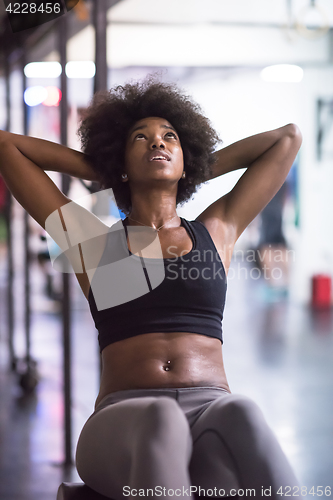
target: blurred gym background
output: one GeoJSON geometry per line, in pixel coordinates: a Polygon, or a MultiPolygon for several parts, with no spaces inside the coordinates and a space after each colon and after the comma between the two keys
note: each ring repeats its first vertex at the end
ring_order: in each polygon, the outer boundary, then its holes
{"type": "MultiPolygon", "coordinates": [[[[75,132],[94,92],[157,73],[162,80],[175,82],[200,104],[223,139],[222,148],[247,136],[295,122],[301,130],[304,142],[282,189],[239,238],[228,277],[228,291],[224,322],[224,358],[231,392],[246,394],[258,402],[278,437],[301,482],[304,497],[332,497],[333,475],[333,328],[332,290],[333,260],[333,6],[332,0],[85,0],[66,2],[68,11],[56,19],[33,27],[13,27],[9,18],[10,2],[0,0],[0,129],[56,141],[77,149],[81,148],[75,132]]],[[[54,500],[61,481],[79,481],[73,462],[76,442],[83,424],[91,414],[97,394],[100,364],[96,333],[86,300],[74,276],[60,274],[52,267],[45,233],[10,195],[0,177],[0,500],[54,500]]],[[[187,204],[178,210],[179,215],[190,220],[234,186],[243,169],[205,183],[187,204]]],[[[47,173],[74,201],[84,197],[87,208],[94,210],[97,185],[54,173],[47,173]]],[[[113,207],[104,207],[111,223],[114,219],[113,207]]]]}

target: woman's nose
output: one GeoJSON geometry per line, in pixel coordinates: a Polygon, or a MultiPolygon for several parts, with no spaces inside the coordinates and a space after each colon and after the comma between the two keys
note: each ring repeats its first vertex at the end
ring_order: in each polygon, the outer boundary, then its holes
{"type": "Polygon", "coordinates": [[[150,146],[153,150],[154,149],[158,147],[162,149],[166,147],[165,146],[164,142],[162,138],[154,137],[156,138],[152,139],[150,146]]]}

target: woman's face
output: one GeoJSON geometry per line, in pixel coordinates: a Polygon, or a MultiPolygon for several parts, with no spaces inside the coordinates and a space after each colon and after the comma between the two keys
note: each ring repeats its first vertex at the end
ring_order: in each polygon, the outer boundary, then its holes
{"type": "Polygon", "coordinates": [[[126,144],[124,172],[127,174],[129,182],[139,183],[160,180],[178,182],[182,175],[184,164],[183,153],[179,138],[177,133],[170,123],[165,119],[156,117],[148,117],[136,122],[130,130],[126,144]]]}

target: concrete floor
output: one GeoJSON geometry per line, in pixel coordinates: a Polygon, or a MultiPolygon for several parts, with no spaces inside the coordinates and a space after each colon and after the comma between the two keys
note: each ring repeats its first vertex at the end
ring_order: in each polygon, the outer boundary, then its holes
{"type": "MultiPolygon", "coordinates": [[[[332,487],[331,494],[327,488],[325,498],[333,497],[333,310],[314,312],[308,307],[270,293],[264,280],[242,278],[229,280],[227,300],[223,323],[224,339],[224,359],[231,390],[251,397],[260,405],[269,423],[274,430],[301,483],[308,491],[314,486],[314,495],[310,493],[307,498],[317,497],[317,487],[332,487]]],[[[8,355],[6,337],[5,280],[4,263],[2,260],[0,282],[1,303],[0,313],[0,500],[55,500],[58,485],[64,480],[80,481],[73,466],[64,468],[62,376],[61,319],[55,303],[47,299],[43,292],[45,285],[44,278],[36,263],[32,266],[33,298],[32,339],[33,357],[37,360],[40,380],[34,395],[24,396],[18,384],[17,376],[8,369],[8,355]]],[[[73,381],[72,419],[73,423],[73,456],[80,429],[93,410],[94,400],[97,394],[99,365],[97,336],[86,300],[73,277],[72,284],[73,311],[72,315],[73,381]]],[[[15,333],[15,348],[20,355],[24,354],[23,327],[18,324],[15,333]]],[[[18,299],[16,317],[19,324],[22,314],[18,299]]]]}

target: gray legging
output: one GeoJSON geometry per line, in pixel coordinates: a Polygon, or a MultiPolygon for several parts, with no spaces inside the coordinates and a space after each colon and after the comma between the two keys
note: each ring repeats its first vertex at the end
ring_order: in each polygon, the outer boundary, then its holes
{"type": "Polygon", "coordinates": [[[139,496],[154,498],[193,498],[193,492],[204,496],[236,496],[238,490],[256,490],[242,494],[257,498],[267,496],[278,499],[288,496],[298,496],[298,482],[278,442],[256,403],[244,396],[230,393],[219,387],[191,387],[172,389],[142,389],[118,391],[105,397],[83,427],[77,446],[76,463],[79,475],[88,486],[107,497],[117,500],[139,496]]]}

